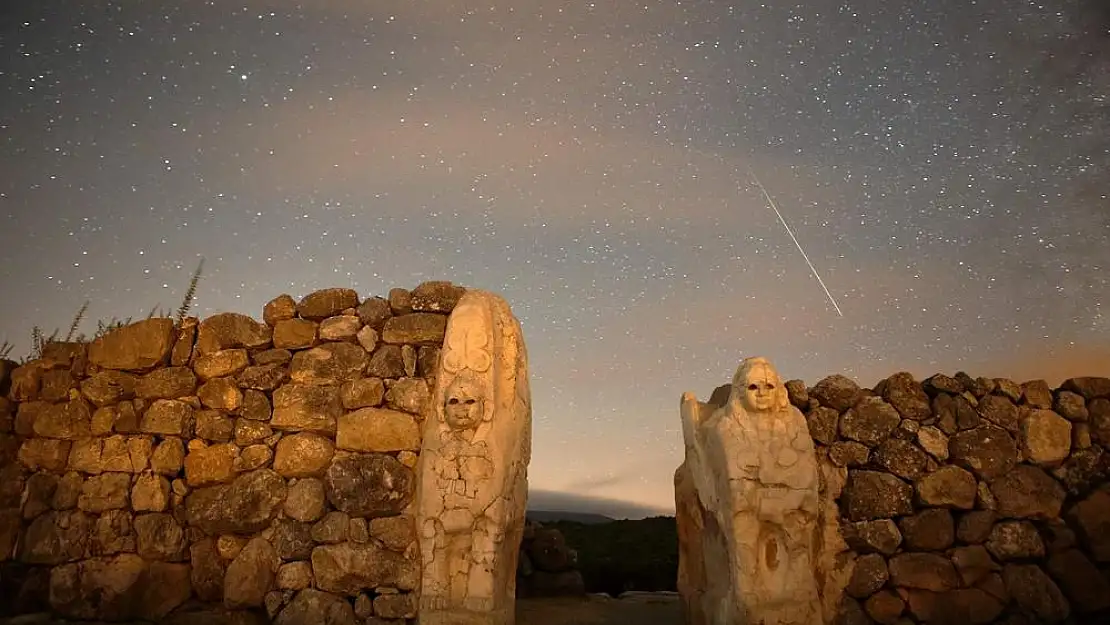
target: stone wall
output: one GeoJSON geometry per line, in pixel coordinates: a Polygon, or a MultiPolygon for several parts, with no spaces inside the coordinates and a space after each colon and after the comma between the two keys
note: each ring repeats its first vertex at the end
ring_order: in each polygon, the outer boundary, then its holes
{"type": "Polygon", "coordinates": [[[262,323],[241,314],[221,313],[201,321],[154,318],[116,330],[88,344],[49,344],[41,358],[22,365],[0,361],[0,614],[52,611],[67,618],[158,621],[201,605],[253,609],[283,623],[403,623],[414,618],[420,565],[413,522],[414,473],[448,316],[464,289],[437,281],[363,300],[350,289],[325,289],[297,301],[285,294],[266,304],[262,323]]]}
{"type": "Polygon", "coordinates": [[[908,373],[898,373],[868,391],[842,375],[827,377],[810,389],[798,379],[786,383],[792,403],[804,412],[822,464],[848,469],[838,500],[841,531],[856,561],[839,616],[841,623],[1081,623],[1110,622],[1110,389],[1110,378],[1075,378],[1052,390],[1043,380],[1017,384],[1009,380],[937,375],[919,383],[908,373]]]}

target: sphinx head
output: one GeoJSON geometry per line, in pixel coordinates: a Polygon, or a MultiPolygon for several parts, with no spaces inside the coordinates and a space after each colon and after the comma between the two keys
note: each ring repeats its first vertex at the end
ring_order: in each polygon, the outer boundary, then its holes
{"type": "Polygon", "coordinates": [[[744,360],[739,366],[733,379],[732,400],[737,402],[749,413],[766,413],[782,411],[788,409],[789,403],[787,391],[774,367],[765,358],[753,357],[744,360]]]}
{"type": "Polygon", "coordinates": [[[487,395],[484,386],[479,379],[468,370],[464,370],[452,380],[445,393],[443,411],[445,421],[449,427],[455,430],[466,430],[476,428],[485,418],[487,395]]]}

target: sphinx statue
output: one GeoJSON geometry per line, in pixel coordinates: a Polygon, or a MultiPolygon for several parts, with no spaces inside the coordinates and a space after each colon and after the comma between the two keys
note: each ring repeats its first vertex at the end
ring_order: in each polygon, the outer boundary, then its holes
{"type": "Polygon", "coordinates": [[[692,393],[685,393],[680,404],[686,458],[675,474],[676,510],[680,544],[678,588],[682,599],[686,625],[818,625],[826,622],[815,570],[820,549],[818,471],[814,445],[803,415],[789,403],[785,387],[772,365],[764,358],[747,358],[740,364],[725,399],[707,403],[699,402],[692,393]]]}
{"type": "Polygon", "coordinates": [[[424,423],[422,452],[418,464],[419,485],[416,501],[421,567],[420,597],[417,621],[420,625],[514,625],[516,575],[519,545],[523,535],[527,493],[527,469],[531,452],[531,413],[526,352],[520,327],[503,298],[484,291],[468,290],[449,316],[433,397],[433,409],[424,423]]]}

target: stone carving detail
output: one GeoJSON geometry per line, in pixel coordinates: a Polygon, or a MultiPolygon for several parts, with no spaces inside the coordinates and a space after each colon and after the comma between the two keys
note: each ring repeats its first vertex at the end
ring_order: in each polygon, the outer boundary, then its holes
{"type": "Polygon", "coordinates": [[[675,478],[680,547],[679,589],[685,609],[687,625],[811,625],[825,622],[815,570],[818,558],[819,480],[814,446],[803,415],[789,403],[787,390],[771,364],[763,358],[747,358],[740,364],[723,405],[699,402],[692,393],[684,393],[680,406],[685,444],[685,461],[676,472],[675,478]]]}
{"type": "Polygon", "coordinates": [[[527,471],[531,450],[531,414],[526,352],[520,328],[503,299],[491,293],[471,289],[463,295],[449,318],[433,398],[434,409],[424,425],[417,503],[422,571],[419,625],[511,625],[514,621],[514,603],[518,549],[523,533],[527,493],[527,471]]]}

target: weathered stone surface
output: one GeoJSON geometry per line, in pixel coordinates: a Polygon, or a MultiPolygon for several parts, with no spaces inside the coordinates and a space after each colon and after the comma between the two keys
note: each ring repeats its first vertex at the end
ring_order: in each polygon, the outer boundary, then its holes
{"type": "Polygon", "coordinates": [[[985,546],[976,544],[954,548],[948,554],[965,586],[972,586],[992,572],[1000,569],[985,546]]]}
{"type": "MultiPolygon", "coordinates": [[[[52,508],[51,502],[59,481],[57,476],[45,473],[37,473],[27,477],[23,500],[22,513],[23,519],[30,519],[52,508]]],[[[18,506],[19,500],[14,502],[18,506]]]]}
{"type": "Polygon", "coordinates": [[[1000,395],[989,395],[981,400],[977,408],[981,417],[996,426],[1014,434],[1018,432],[1020,427],[1019,410],[1012,400],[1000,395]]]}
{"type": "Polygon", "coordinates": [[[297,384],[287,384],[274,391],[273,406],[273,414],[270,421],[272,427],[279,430],[315,432],[334,435],[336,431],[336,420],[344,412],[339,396],[339,389],[333,386],[320,386],[297,384]]]}
{"type": "Polygon", "coordinates": [[[413,517],[408,515],[394,516],[371,519],[368,525],[369,535],[373,538],[382,542],[385,547],[390,550],[403,553],[416,539],[415,523],[413,517]]]}
{"type": "Polygon", "coordinates": [[[878,397],[866,397],[842,415],[839,424],[839,429],[841,436],[864,444],[871,447],[875,446],[883,441],[897,428],[901,418],[895,408],[878,397]]]}
{"type": "Polygon", "coordinates": [[[144,433],[166,436],[184,436],[186,432],[186,426],[193,418],[193,408],[183,401],[159,399],[153,402],[143,415],[139,429],[144,433]]]}
{"type": "Polygon", "coordinates": [[[83,483],[77,504],[78,508],[84,511],[92,513],[99,513],[109,510],[122,509],[128,506],[129,493],[131,484],[129,474],[112,472],[90,477],[83,483]]]}
{"type": "Polygon", "coordinates": [[[262,469],[242,474],[229,483],[193,490],[185,499],[189,523],[209,535],[226,533],[237,534],[258,532],[267,527],[280,510],[287,495],[287,488],[283,479],[271,469],[262,469]]]}
{"type": "Polygon", "coordinates": [[[340,314],[344,309],[353,308],[359,306],[358,295],[354,290],[347,288],[328,288],[319,290],[304,296],[297,305],[297,312],[300,317],[317,321],[340,314]]]}
{"type": "Polygon", "coordinates": [[[355,410],[361,408],[379,406],[385,397],[385,387],[383,381],[378,378],[360,378],[344,384],[340,390],[340,395],[343,406],[349,410],[355,410]]]}
{"type": "Polygon", "coordinates": [[[950,377],[941,373],[937,373],[923,381],[922,386],[926,393],[932,396],[935,396],[941,393],[947,393],[953,395],[958,395],[967,390],[962,382],[956,378],[950,377]]]}
{"type": "Polygon", "coordinates": [[[919,446],[928,454],[938,461],[943,462],[948,459],[948,454],[949,438],[944,432],[933,426],[924,426],[916,433],[916,440],[919,446]]]}
{"type": "Polygon", "coordinates": [[[378,547],[372,543],[362,545],[348,542],[316,547],[312,553],[312,565],[318,589],[343,595],[355,596],[364,588],[389,586],[404,590],[413,590],[417,584],[419,576],[415,562],[401,555],[378,547]]]}
{"type": "Polygon", "coordinates": [[[842,441],[838,440],[831,444],[828,449],[829,459],[832,464],[838,467],[860,467],[865,465],[870,461],[871,450],[866,446],[861,443],[854,441],[842,441]]]}
{"type": "Polygon", "coordinates": [[[223,350],[241,348],[253,349],[267,346],[271,340],[271,331],[268,326],[242,314],[228,312],[212,315],[199,323],[195,349],[198,357],[223,350]]]}
{"type": "MultiPolygon", "coordinates": [[[[274,621],[274,625],[356,625],[360,622],[356,617],[350,603],[340,597],[324,592],[310,588],[305,588],[297,593],[287,606],[283,608],[274,621]]],[[[369,618],[365,625],[373,625],[369,618]]]]}
{"type": "Polygon", "coordinates": [[[399,514],[413,500],[415,485],[415,474],[390,455],[374,454],[353,455],[333,460],[324,477],[328,498],[333,507],[354,516],[373,518],[399,514]]]}
{"type": "Polygon", "coordinates": [[[975,473],[980,479],[991,480],[1010,471],[1017,462],[1017,447],[1012,437],[1003,429],[989,426],[961,432],[951,437],[949,444],[949,458],[951,462],[975,473]]]}
{"type": "Polygon", "coordinates": [[[251,363],[246,349],[236,349],[222,350],[206,354],[197,358],[193,365],[193,369],[200,380],[205,381],[215,378],[222,377],[234,376],[245,370],[251,363]]]}
{"type": "Polygon", "coordinates": [[[33,431],[36,436],[67,440],[74,440],[90,436],[91,419],[92,413],[88,404],[82,398],[64,403],[50,405],[38,415],[33,424],[33,431]]]}
{"type": "Polygon", "coordinates": [[[234,434],[234,422],[225,412],[218,410],[203,410],[195,412],[195,433],[196,437],[212,442],[229,442],[234,434]]]}
{"type": "Polygon", "coordinates": [[[850,472],[843,498],[847,505],[847,516],[854,521],[860,521],[899,516],[912,513],[912,487],[891,474],[874,471],[855,470],[850,472]]]}
{"type": "Polygon", "coordinates": [[[290,378],[294,384],[319,385],[338,385],[360,378],[367,365],[369,360],[364,349],[353,344],[341,342],[324,343],[314,348],[294,354],[290,367],[290,378]]]}
{"type": "Polygon", "coordinates": [[[1061,623],[1070,616],[1070,607],[1064,595],[1048,575],[1039,566],[1032,564],[1008,564],[1003,567],[1002,576],[1007,590],[1017,604],[1027,613],[1044,623],[1061,623]]]}
{"type": "Polygon", "coordinates": [[[839,413],[831,408],[820,406],[807,413],[807,424],[811,437],[817,442],[826,445],[830,445],[836,441],[838,433],[839,413]]]}
{"type": "Polygon", "coordinates": [[[172,319],[164,318],[150,318],[110,331],[90,343],[88,350],[88,359],[90,363],[104,369],[136,371],[148,370],[167,361],[176,338],[172,319]]]}
{"type": "Polygon", "coordinates": [[[1110,492],[1100,490],[1092,493],[1084,499],[1071,507],[1066,516],[1078,532],[1088,547],[1091,556],[1097,561],[1103,563],[1110,562],[1110,492]]]}
{"type": "Polygon", "coordinates": [[[273,451],[267,444],[256,444],[245,447],[236,459],[234,465],[235,472],[243,472],[252,471],[268,465],[273,457],[273,451]]]}
{"type": "Polygon", "coordinates": [[[927,506],[945,507],[963,509],[972,509],[975,505],[977,490],[977,484],[973,474],[957,466],[945,465],[919,479],[915,484],[915,488],[918,501],[927,506]]]}
{"type": "Polygon", "coordinates": [[[268,325],[273,326],[279,321],[295,318],[297,305],[295,300],[289,294],[282,294],[269,301],[264,307],[263,312],[263,316],[264,322],[268,325]]]}
{"type": "Polygon", "coordinates": [[[1067,549],[1051,555],[1047,563],[1047,569],[1069,600],[1074,611],[1079,614],[1086,614],[1110,608],[1110,581],[1079,549],[1067,549]]]}
{"type": "Polygon", "coordinates": [[[1064,381],[1061,388],[1078,394],[1088,401],[1098,398],[1110,398],[1110,378],[1100,377],[1076,377],[1064,381]]]}
{"type": "Polygon", "coordinates": [[[236,421],[235,428],[234,437],[236,445],[244,447],[259,443],[273,435],[273,430],[267,422],[242,418],[236,421]]]}
{"type": "Polygon", "coordinates": [[[414,311],[419,311],[446,313],[450,313],[466,291],[465,287],[458,286],[446,281],[428,281],[417,286],[411,293],[411,304],[414,311]]]}
{"type": "Polygon", "coordinates": [[[359,331],[362,327],[362,323],[356,315],[338,315],[336,316],[327,318],[320,322],[318,333],[321,340],[328,341],[347,341],[354,342],[359,331]]]}
{"type": "Polygon", "coordinates": [[[262,537],[255,537],[249,541],[228,567],[224,580],[223,597],[225,607],[232,609],[240,609],[262,606],[266,594],[272,586],[280,561],[272,545],[262,537]]]}
{"type": "Polygon", "coordinates": [[[84,482],[84,477],[78,473],[74,472],[69,472],[60,479],[54,492],[51,504],[52,508],[56,510],[68,510],[76,508],[82,486],[84,482]]]}
{"type": "Polygon", "coordinates": [[[97,407],[108,406],[124,400],[133,398],[137,382],[136,376],[121,371],[105,370],[93,375],[81,382],[80,386],[82,395],[97,407]]]}
{"type": "Polygon", "coordinates": [[[943,556],[929,553],[905,552],[894,556],[890,559],[888,567],[892,585],[907,588],[913,588],[938,592],[945,592],[959,587],[959,578],[951,561],[943,556]]]}
{"type": "Polygon", "coordinates": [[[1020,518],[1051,519],[1059,516],[1065,496],[1063,487],[1041,469],[1029,465],[1021,464],[991,482],[990,489],[997,502],[997,513],[1002,518],[1020,518]]]}
{"type": "Polygon", "coordinates": [[[235,476],[234,466],[239,453],[238,447],[230,442],[192,450],[185,458],[184,463],[185,474],[188,485],[193,488],[228,482],[235,476]]]}
{"type": "Polygon", "coordinates": [[[311,587],[313,579],[312,574],[311,563],[304,561],[298,561],[281,565],[277,573],[275,581],[277,588],[284,590],[300,590],[306,588],[311,587]]]}
{"type": "Polygon", "coordinates": [[[145,399],[176,399],[192,395],[197,385],[197,379],[193,372],[187,367],[168,367],[155,370],[139,378],[135,387],[135,396],[145,399]]]}
{"type": "Polygon", "coordinates": [[[262,534],[274,547],[280,558],[285,561],[294,560],[306,560],[311,557],[311,552],[315,545],[312,536],[312,524],[299,522],[286,518],[280,518],[275,520],[267,530],[262,534]]]}
{"type": "Polygon", "coordinates": [[[45,470],[57,472],[63,472],[66,468],[72,441],[56,439],[30,438],[24,441],[18,450],[18,459],[22,465],[32,470],[45,470]]]}
{"type": "Polygon", "coordinates": [[[171,350],[169,362],[170,366],[183,366],[188,364],[192,357],[196,337],[197,327],[199,320],[195,317],[185,317],[176,327],[174,344],[171,350]]]}
{"type": "Polygon", "coordinates": [[[277,444],[274,462],[274,470],[286,478],[323,476],[332,460],[335,453],[334,443],[326,438],[309,432],[302,432],[283,437],[277,444]]]}
{"type": "Polygon", "coordinates": [[[131,508],[137,512],[162,512],[168,508],[171,490],[169,481],[163,476],[148,473],[137,477],[131,491],[131,508]]]}
{"type": "Polygon", "coordinates": [[[267,365],[283,365],[287,364],[291,361],[292,353],[287,349],[275,348],[253,353],[252,352],[251,358],[254,365],[262,366],[267,365]]]}
{"type": "Polygon", "coordinates": [[[951,546],[955,539],[955,524],[950,511],[944,508],[930,508],[900,519],[899,526],[907,548],[912,550],[931,551],[941,551],[951,546]]]}
{"type": "MultiPolygon", "coordinates": [[[[908,607],[911,614],[922,622],[958,625],[985,625],[996,621],[1006,606],[997,598],[980,588],[963,588],[941,593],[922,590],[914,590],[907,593],[909,601],[908,607]]],[[[899,625],[912,621],[899,621],[899,625]]]]}
{"type": "Polygon", "coordinates": [[[961,541],[968,544],[979,544],[987,540],[997,516],[993,510],[974,510],[961,515],[957,528],[957,538],[961,541]]]}
{"type": "Polygon", "coordinates": [[[385,321],[381,334],[382,341],[391,344],[419,344],[442,343],[444,339],[448,316],[424,312],[416,312],[389,318],[385,321]]]}
{"type": "Polygon", "coordinates": [[[201,385],[197,392],[198,398],[205,407],[231,412],[238,410],[242,404],[243,396],[237,382],[229,378],[214,378],[201,385]]]}
{"type": "Polygon", "coordinates": [[[858,599],[865,599],[876,592],[885,585],[889,577],[886,561],[879,553],[871,553],[860,556],[857,560],[850,580],[845,590],[849,595],[858,599]]]}
{"type": "Polygon", "coordinates": [[[1068,420],[1052,411],[1043,409],[1024,410],[1021,418],[1019,439],[1022,452],[1027,461],[1044,466],[1049,466],[1057,464],[1064,460],[1071,451],[1072,435],[1072,425],[1068,420]]]}
{"type": "Polygon", "coordinates": [[[836,374],[820,380],[808,393],[822,404],[839,412],[843,412],[855,405],[862,395],[862,389],[852,380],[842,375],[836,374]]]}
{"type": "Polygon", "coordinates": [[[165,439],[155,447],[151,455],[150,462],[151,469],[156,473],[175,478],[183,468],[185,455],[183,442],[180,438],[170,437],[165,439]]]}
{"type": "Polygon", "coordinates": [[[421,433],[418,425],[411,415],[394,410],[375,408],[365,408],[339,416],[336,446],[340,449],[363,452],[386,452],[406,450],[414,451],[420,449],[421,433]]]}
{"type": "Polygon", "coordinates": [[[928,459],[925,452],[911,442],[901,439],[891,438],[883,442],[875,451],[873,458],[876,464],[884,468],[891,473],[906,480],[915,480],[924,474],[928,459]]]}
{"type": "Polygon", "coordinates": [[[54,565],[83,558],[94,523],[93,518],[80,511],[73,511],[49,511],[35,518],[26,529],[18,556],[21,561],[30,564],[43,564],[54,565]]]}
{"type": "Polygon", "coordinates": [[[1024,521],[1003,521],[994,526],[986,543],[986,548],[997,560],[1002,561],[1043,557],[1045,553],[1045,546],[1037,530],[1031,523],[1024,521]]]}
{"type": "Polygon", "coordinates": [[[287,516],[301,522],[315,522],[325,514],[327,502],[324,484],[320,480],[312,478],[305,478],[299,480],[288,489],[288,493],[284,506],[284,511],[287,516]]]}
{"type": "Polygon", "coordinates": [[[386,403],[390,408],[422,416],[428,411],[431,398],[431,389],[423,378],[406,377],[394,381],[385,396],[386,403]]]}
{"type": "Polygon", "coordinates": [[[249,389],[244,392],[242,404],[237,412],[241,417],[255,421],[270,421],[272,414],[272,409],[269,398],[260,390],[249,389]]]}
{"type": "Polygon", "coordinates": [[[416,603],[416,595],[412,593],[408,593],[402,594],[399,593],[395,594],[390,594],[380,595],[374,599],[374,611],[377,616],[388,619],[397,619],[414,618],[416,615],[417,604],[416,603]]]}
{"type": "Polygon", "coordinates": [[[247,367],[235,377],[240,388],[262,391],[272,391],[288,381],[288,370],[285,364],[274,363],[247,367]]]}
{"type": "Polygon", "coordinates": [[[1060,415],[1073,422],[1086,422],[1089,418],[1089,413],[1084,399],[1080,394],[1065,390],[1061,390],[1055,397],[1053,405],[1053,410],[1060,415]]]}
{"type": "Polygon", "coordinates": [[[889,624],[893,625],[897,624],[906,604],[899,594],[889,588],[878,592],[867,599],[864,603],[864,610],[871,619],[883,625],[889,624]]]}
{"type": "Polygon", "coordinates": [[[381,378],[398,378],[406,375],[402,354],[401,345],[379,345],[372,355],[366,369],[366,375],[381,378]]]}
{"type": "Polygon", "coordinates": [[[160,562],[145,563],[139,555],[121,554],[110,558],[96,558],[55,568],[50,574],[50,603],[54,610],[67,617],[75,619],[134,620],[158,621],[187,600],[190,594],[189,565],[160,562]]]}
{"type": "Polygon", "coordinates": [[[325,544],[339,543],[348,540],[348,532],[351,518],[346,513],[338,511],[330,511],[320,520],[312,526],[312,538],[316,543],[325,544]]]}
{"type": "Polygon", "coordinates": [[[886,379],[881,385],[882,397],[904,418],[916,421],[923,421],[929,419],[932,415],[929,398],[919,383],[914,379],[913,375],[907,372],[899,372],[886,379]]]}
{"type": "Polygon", "coordinates": [[[183,558],[187,544],[184,530],[177,522],[172,515],[164,513],[154,513],[135,516],[134,524],[137,540],[137,548],[138,554],[147,560],[178,560],[183,558]]]}
{"type": "Polygon", "coordinates": [[[1025,382],[1021,385],[1022,391],[1022,403],[1035,409],[1051,409],[1053,401],[1052,393],[1051,389],[1045,380],[1033,380],[1025,382]]]}
{"type": "Polygon", "coordinates": [[[385,321],[393,315],[388,300],[380,297],[372,297],[365,300],[358,306],[357,311],[361,321],[366,326],[379,330],[383,328],[385,321]]]}

